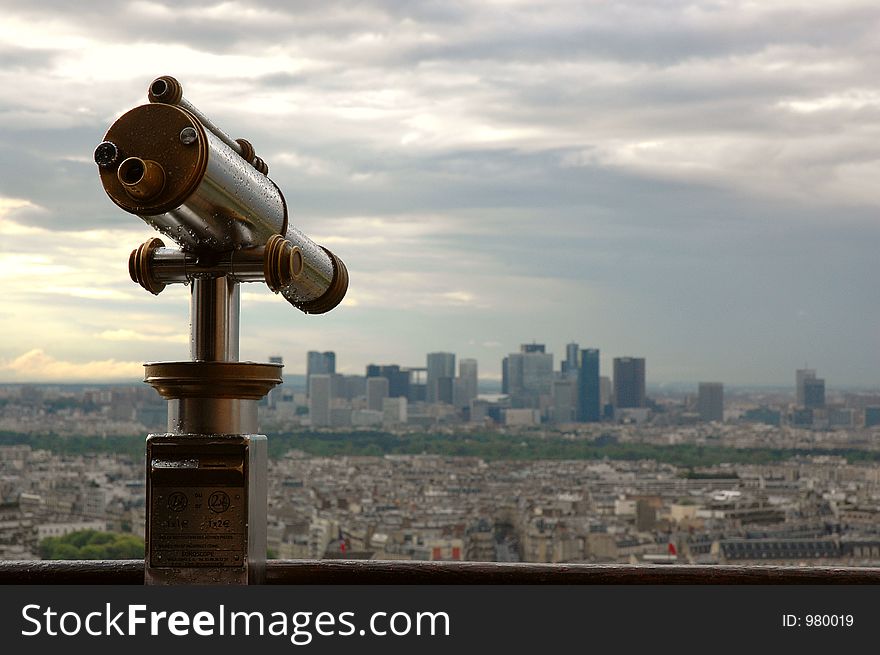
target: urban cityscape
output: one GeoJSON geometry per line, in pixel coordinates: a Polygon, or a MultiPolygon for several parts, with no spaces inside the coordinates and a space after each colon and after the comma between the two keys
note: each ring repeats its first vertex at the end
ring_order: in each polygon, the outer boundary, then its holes
{"type": "MultiPolygon", "coordinates": [[[[600,370],[600,350],[567,343],[558,366],[544,344],[527,343],[503,358],[501,386],[479,379],[478,361],[446,352],[427,353],[424,366],[369,364],[362,375],[337,374],[336,352],[307,352],[305,376],[288,376],[260,405],[260,428],[276,447],[269,468],[269,556],[280,558],[361,558],[465,561],[839,564],[858,566],[880,564],[880,391],[834,389],[813,368],[796,369],[790,388],[726,388],[721,381],[708,381],[681,388],[651,387],[646,357],[615,357],[610,371],[600,370]]],[[[0,393],[0,559],[38,559],[41,541],[86,529],[144,536],[143,436],[165,430],[166,403],[147,385],[4,385],[0,393]]]]}

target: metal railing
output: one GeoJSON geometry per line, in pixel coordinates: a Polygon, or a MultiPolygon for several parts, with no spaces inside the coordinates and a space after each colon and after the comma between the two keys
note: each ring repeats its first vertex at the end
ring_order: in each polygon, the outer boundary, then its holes
{"type": "MultiPolygon", "coordinates": [[[[856,584],[880,585],[880,568],[711,565],[707,566],[675,565],[557,564],[348,560],[270,560],[267,565],[266,584],[279,585],[335,584],[346,585],[371,584],[533,585],[556,584],[635,585],[856,584]]],[[[144,582],[144,562],[140,560],[98,561],[0,561],[0,584],[101,584],[138,585],[144,582]]]]}

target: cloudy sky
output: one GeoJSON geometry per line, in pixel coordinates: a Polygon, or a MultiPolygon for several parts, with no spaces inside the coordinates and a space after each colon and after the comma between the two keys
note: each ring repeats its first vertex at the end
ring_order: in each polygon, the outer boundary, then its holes
{"type": "Polygon", "coordinates": [[[178,286],[153,297],[128,280],[127,253],[153,233],[139,220],[112,205],[100,186],[91,153],[115,117],[146,100],[147,86],[159,74],[177,76],[188,99],[231,134],[251,139],[293,208],[295,224],[346,261],[352,281],[346,302],[328,315],[306,317],[256,283],[243,288],[241,357],[257,361],[282,353],[292,373],[304,372],[306,350],[336,350],[339,371],[359,374],[367,362],[424,365],[426,351],[449,351],[479,360],[481,377],[498,377],[501,358],[524,342],[543,342],[559,358],[569,340],[601,349],[604,375],[615,356],[646,356],[649,382],[715,380],[733,384],[793,384],[794,369],[809,363],[833,386],[880,386],[880,89],[877,82],[880,13],[876,0],[553,2],[204,2],[0,0],[0,381],[138,379],[143,361],[187,359],[188,290],[178,286]]]}

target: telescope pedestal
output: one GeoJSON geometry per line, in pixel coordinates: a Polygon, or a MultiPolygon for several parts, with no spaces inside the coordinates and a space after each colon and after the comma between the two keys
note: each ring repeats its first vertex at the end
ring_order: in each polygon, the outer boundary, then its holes
{"type": "Polygon", "coordinates": [[[342,260],[291,224],[288,206],[281,189],[268,177],[268,167],[247,140],[230,138],[184,97],[180,82],[167,75],[153,80],[148,92],[149,104],[131,109],[113,123],[93,153],[101,184],[114,205],[144,220],[180,248],[167,248],[161,239],[152,237],[129,255],[130,278],[154,295],[173,283],[191,284],[190,361],[146,365],[146,380],[169,402],[167,433],[147,436],[147,467],[146,583],[151,584],[244,584],[260,582],[266,553],[266,439],[257,433],[257,403],[274,386],[281,383],[280,365],[239,363],[239,283],[261,282],[305,314],[323,314],[340,304],[348,287],[348,272],[342,260]]]}
{"type": "Polygon", "coordinates": [[[266,436],[254,434],[257,428],[257,403],[270,389],[281,382],[281,365],[231,362],[176,362],[147,364],[145,379],[169,402],[168,433],[148,435],[146,451],[147,481],[147,522],[145,530],[145,584],[258,584],[263,582],[266,556],[267,446],[266,436]]]}

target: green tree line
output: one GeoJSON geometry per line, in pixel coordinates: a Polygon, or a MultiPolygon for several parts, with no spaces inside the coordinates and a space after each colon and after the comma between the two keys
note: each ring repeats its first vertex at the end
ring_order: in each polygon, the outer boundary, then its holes
{"type": "Polygon", "coordinates": [[[142,539],[132,534],[114,533],[91,530],[81,530],[58,537],[49,537],[39,542],[39,553],[41,558],[45,560],[103,560],[126,559],[142,559],[144,555],[144,543],[142,539]]]}
{"type": "MultiPolygon", "coordinates": [[[[769,464],[797,457],[816,455],[832,455],[844,457],[850,463],[880,461],[880,452],[850,448],[826,449],[736,448],[720,445],[620,443],[610,436],[589,440],[559,436],[513,435],[489,432],[458,434],[417,433],[395,434],[378,431],[320,432],[311,429],[294,432],[272,433],[268,435],[269,456],[275,460],[293,448],[318,456],[348,455],[357,456],[380,456],[388,454],[425,454],[478,457],[490,460],[584,459],[651,460],[687,468],[706,467],[723,463],[740,464],[769,464]]],[[[28,444],[37,449],[44,449],[60,454],[114,453],[127,455],[136,463],[144,458],[144,436],[89,436],[31,435],[1,432],[0,445],[28,444]]]]}

